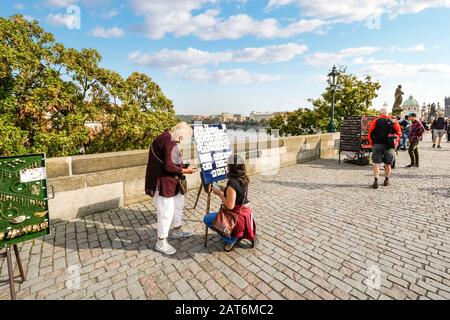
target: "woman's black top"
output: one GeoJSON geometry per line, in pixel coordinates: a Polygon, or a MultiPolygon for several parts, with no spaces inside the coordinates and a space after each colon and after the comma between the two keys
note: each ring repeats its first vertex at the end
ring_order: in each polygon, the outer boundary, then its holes
{"type": "Polygon", "coordinates": [[[229,179],[227,183],[227,187],[225,188],[224,193],[226,196],[227,188],[230,187],[235,190],[236,194],[236,200],[235,205],[241,205],[249,203],[248,198],[246,192],[247,187],[244,186],[240,184],[240,182],[236,179],[229,179]]]}

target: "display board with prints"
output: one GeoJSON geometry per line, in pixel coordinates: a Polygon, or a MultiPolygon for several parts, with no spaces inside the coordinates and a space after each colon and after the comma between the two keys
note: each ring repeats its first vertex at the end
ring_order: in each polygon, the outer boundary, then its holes
{"type": "Polygon", "coordinates": [[[31,155],[4,157],[0,157],[0,248],[14,245],[29,240],[49,234],[49,222],[45,154],[32,154],[31,155]]]}
{"type": "Polygon", "coordinates": [[[228,158],[232,153],[230,145],[230,142],[225,124],[218,124],[214,125],[193,125],[194,138],[201,168],[201,175],[202,181],[205,186],[213,183],[222,181],[227,178],[227,165],[228,158]]]}

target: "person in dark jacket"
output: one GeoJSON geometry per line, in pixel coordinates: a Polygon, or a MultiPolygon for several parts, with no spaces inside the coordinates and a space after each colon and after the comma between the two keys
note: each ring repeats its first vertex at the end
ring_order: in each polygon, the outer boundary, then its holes
{"type": "Polygon", "coordinates": [[[405,115],[404,119],[400,122],[400,124],[402,131],[402,136],[400,145],[400,149],[405,151],[407,150],[407,146],[409,130],[410,123],[409,120],[409,115],[405,115]]]}
{"type": "Polygon", "coordinates": [[[402,132],[398,121],[395,121],[387,115],[387,108],[381,108],[381,116],[373,121],[369,130],[368,137],[370,145],[372,145],[372,157],[374,178],[374,182],[372,186],[375,190],[379,187],[378,183],[380,172],[380,166],[383,162],[385,165],[385,179],[383,185],[388,187],[390,177],[395,159],[395,147],[389,147],[389,136],[392,134],[397,135],[396,142],[399,143],[402,132]]]}
{"type": "Polygon", "coordinates": [[[150,195],[154,200],[154,205],[157,211],[157,227],[158,239],[156,245],[156,250],[169,255],[173,255],[176,251],[167,241],[168,236],[171,225],[175,227],[172,234],[172,238],[182,238],[192,236],[192,232],[182,231],[181,228],[184,203],[184,196],[181,191],[178,180],[183,178],[183,174],[191,174],[195,172],[195,168],[183,168],[183,161],[181,153],[177,145],[184,140],[189,140],[192,135],[192,128],[186,122],[179,123],[170,130],[166,130],[153,141],[150,148],[148,162],[146,170],[145,189],[146,194],[150,195]]]}
{"type": "Polygon", "coordinates": [[[450,118],[448,119],[447,120],[447,139],[448,141],[446,142],[450,143],[450,118]]]}
{"type": "Polygon", "coordinates": [[[422,139],[425,129],[420,121],[416,120],[416,113],[411,113],[409,117],[411,121],[411,127],[409,136],[410,144],[408,151],[411,160],[411,164],[406,167],[408,168],[419,167],[419,153],[418,149],[419,143],[422,139]]]}
{"type": "Polygon", "coordinates": [[[442,139],[445,134],[447,130],[447,122],[444,117],[444,114],[441,112],[439,112],[438,116],[432,123],[431,128],[433,131],[433,148],[435,148],[436,147],[436,143],[437,141],[437,148],[441,148],[441,145],[442,139]]]}

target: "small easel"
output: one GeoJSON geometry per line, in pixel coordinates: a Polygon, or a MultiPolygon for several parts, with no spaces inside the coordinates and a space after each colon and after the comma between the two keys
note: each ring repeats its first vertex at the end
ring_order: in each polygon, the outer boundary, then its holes
{"type": "MultiPolygon", "coordinates": [[[[211,202],[211,198],[212,186],[211,184],[204,186],[202,182],[198,190],[197,196],[193,209],[195,209],[198,203],[202,190],[203,188],[207,194],[206,213],[206,214],[210,213],[211,202]]],[[[208,226],[206,226],[205,229],[205,241],[204,246],[207,247],[208,237],[208,226]]]]}
{"type": "MultiPolygon", "coordinates": [[[[10,292],[11,296],[11,300],[16,300],[16,294],[14,280],[14,272],[12,260],[11,250],[11,246],[7,246],[9,247],[5,247],[6,251],[1,254],[1,256],[6,257],[7,261],[8,274],[9,280],[10,292]]],[[[19,270],[22,281],[23,283],[26,279],[26,276],[24,272],[20,257],[19,252],[17,245],[13,245],[12,247],[13,247],[19,270]]]]}

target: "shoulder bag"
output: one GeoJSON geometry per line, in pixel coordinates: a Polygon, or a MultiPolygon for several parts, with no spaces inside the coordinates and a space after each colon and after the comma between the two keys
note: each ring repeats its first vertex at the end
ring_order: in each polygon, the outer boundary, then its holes
{"type": "MultiPolygon", "coordinates": [[[[220,234],[230,238],[236,225],[239,213],[233,211],[227,208],[222,204],[220,209],[214,221],[213,220],[212,228],[220,234]]],[[[244,197],[244,201],[247,197],[248,185],[244,197]]]]}
{"type": "MultiPolygon", "coordinates": [[[[183,174],[181,178],[180,178],[177,176],[174,178],[177,179],[177,180],[179,191],[182,195],[185,195],[187,192],[187,182],[185,174],[184,176],[183,174]]],[[[151,151],[154,157],[162,164],[164,164],[164,163],[156,154],[154,150],[152,144],[151,147],[151,151]]]]}

